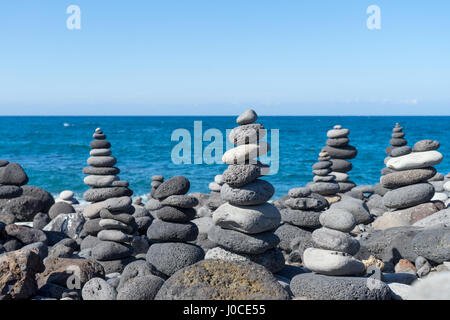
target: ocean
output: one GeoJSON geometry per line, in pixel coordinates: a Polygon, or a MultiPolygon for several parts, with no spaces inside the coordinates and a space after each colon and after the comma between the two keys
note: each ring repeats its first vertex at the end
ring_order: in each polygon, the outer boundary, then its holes
{"type": "MultiPolygon", "coordinates": [[[[227,166],[223,164],[174,164],[171,157],[172,150],[179,141],[171,141],[172,132],[177,129],[186,129],[194,136],[194,121],[202,121],[203,134],[208,129],[218,128],[225,136],[225,130],[234,128],[236,117],[174,116],[163,116],[71,117],[54,117],[0,117],[0,158],[20,163],[29,176],[29,184],[40,186],[55,195],[64,190],[73,190],[81,200],[83,192],[89,188],[83,184],[82,168],[87,166],[86,161],[89,156],[89,144],[95,129],[100,126],[112,145],[112,152],[121,171],[120,179],[130,181],[130,186],[136,196],[148,194],[152,175],[162,174],[166,179],[178,175],[184,175],[191,181],[191,192],[209,192],[208,184],[213,181],[215,175],[222,173],[227,166]]],[[[408,145],[413,146],[415,142],[424,139],[438,140],[441,144],[440,152],[444,155],[444,161],[436,167],[443,174],[450,172],[450,163],[446,158],[450,153],[450,117],[435,116],[423,117],[391,116],[382,117],[376,116],[301,116],[295,117],[261,116],[258,121],[268,130],[279,129],[279,168],[277,174],[265,178],[275,186],[276,192],[275,197],[280,197],[288,192],[290,188],[303,186],[313,178],[311,166],[317,161],[318,154],[327,141],[326,132],[337,124],[350,129],[350,144],[358,149],[358,156],[352,160],[353,168],[350,174],[351,180],[358,184],[374,184],[379,181],[380,171],[384,166],[385,150],[389,143],[392,128],[397,121],[403,126],[408,145]]],[[[192,160],[194,153],[194,144],[192,140],[192,160]]],[[[203,148],[211,142],[203,141],[203,148]]]]}

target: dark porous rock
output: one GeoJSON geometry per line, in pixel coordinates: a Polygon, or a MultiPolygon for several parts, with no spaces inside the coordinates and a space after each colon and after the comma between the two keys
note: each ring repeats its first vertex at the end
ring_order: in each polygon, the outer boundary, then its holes
{"type": "Polygon", "coordinates": [[[220,246],[233,252],[248,254],[260,254],[277,246],[280,240],[275,234],[270,231],[251,235],[232,230],[227,230],[216,226],[212,226],[208,233],[208,238],[220,246]]]}
{"type": "Polygon", "coordinates": [[[427,140],[422,140],[417,142],[416,142],[413,149],[415,153],[416,152],[422,152],[426,151],[435,150],[439,149],[440,145],[441,144],[437,141],[427,140]]]}
{"type": "Polygon", "coordinates": [[[89,189],[84,193],[83,197],[86,201],[91,202],[97,202],[106,200],[112,198],[117,198],[125,196],[131,197],[133,193],[133,191],[125,187],[110,187],[108,188],[95,188],[89,189]]]}
{"type": "Polygon", "coordinates": [[[32,228],[25,226],[10,224],[5,227],[5,232],[10,236],[15,238],[19,240],[25,244],[30,244],[36,242],[40,242],[47,243],[47,237],[45,233],[41,230],[32,228]]]}
{"type": "Polygon", "coordinates": [[[135,278],[153,275],[157,276],[166,280],[166,276],[158,271],[156,268],[145,260],[137,260],[132,262],[125,267],[120,277],[120,281],[117,287],[119,289],[123,287],[127,282],[135,278]]]}
{"type": "Polygon", "coordinates": [[[172,195],[183,195],[188,192],[190,187],[190,183],[188,179],[182,176],[176,176],[164,182],[158,187],[154,193],[154,198],[158,199],[162,199],[168,197],[172,195]]]}
{"type": "Polygon", "coordinates": [[[428,260],[437,264],[440,264],[446,261],[450,261],[450,228],[446,227],[442,228],[434,228],[426,229],[419,233],[413,238],[412,242],[412,246],[414,251],[418,256],[422,256],[428,260]]]}
{"type": "Polygon", "coordinates": [[[97,261],[104,269],[105,270],[105,274],[116,273],[122,273],[124,269],[128,264],[133,262],[136,261],[136,257],[132,256],[131,256],[120,259],[118,259],[106,261],[97,261]]]}
{"type": "Polygon", "coordinates": [[[320,227],[319,217],[321,213],[314,211],[296,210],[288,208],[279,210],[283,221],[299,227],[311,228],[315,228],[320,227]]]}
{"type": "Polygon", "coordinates": [[[4,213],[8,213],[13,215],[16,217],[16,221],[32,221],[34,216],[38,213],[42,211],[42,205],[41,201],[35,198],[25,195],[16,198],[8,199],[0,199],[0,212],[4,213]]]}
{"type": "Polygon", "coordinates": [[[47,237],[47,243],[49,246],[53,246],[54,245],[60,241],[68,237],[64,232],[56,231],[44,231],[44,232],[47,237]]]}
{"type": "MultiPolygon", "coordinates": [[[[82,296],[83,300],[116,300],[117,293],[114,287],[101,278],[93,278],[87,282],[83,287],[82,292],[82,296]]],[[[101,139],[96,141],[102,141],[101,139]]]]}
{"type": "Polygon", "coordinates": [[[247,206],[256,205],[262,204],[268,201],[273,195],[275,190],[273,186],[268,182],[264,180],[255,179],[256,180],[244,186],[240,187],[233,187],[226,184],[223,185],[220,193],[223,200],[231,204],[236,205],[243,205],[247,206]]]}
{"type": "Polygon", "coordinates": [[[94,236],[96,236],[101,229],[102,231],[102,229],[99,224],[101,218],[97,218],[93,219],[89,219],[84,223],[83,228],[80,233],[81,238],[82,237],[85,237],[89,235],[94,236]]]}
{"type": "Polygon", "coordinates": [[[11,252],[19,249],[23,247],[23,242],[22,244],[19,240],[12,238],[14,239],[9,240],[4,243],[3,244],[3,249],[7,252],[11,252]]]}
{"type": "Polygon", "coordinates": [[[333,163],[331,169],[336,172],[347,172],[351,170],[352,168],[352,163],[346,160],[342,159],[331,159],[330,161],[333,163]]]}
{"type": "Polygon", "coordinates": [[[53,220],[55,218],[60,214],[68,213],[72,213],[76,212],[74,208],[71,204],[64,202],[57,202],[49,209],[48,213],[49,217],[53,220]]]}
{"type": "Polygon", "coordinates": [[[300,187],[298,188],[293,188],[288,191],[288,193],[289,197],[286,198],[286,200],[290,197],[291,198],[302,198],[309,197],[311,194],[312,193],[310,189],[306,187],[300,187]]]}
{"type": "Polygon", "coordinates": [[[117,175],[120,173],[120,169],[116,167],[87,167],[83,168],[82,172],[87,175],[117,175]]]}
{"type": "Polygon", "coordinates": [[[10,163],[3,167],[0,167],[0,184],[7,185],[23,186],[24,185],[28,183],[28,177],[21,166],[17,163],[12,162],[14,163],[10,163]]]}
{"type": "Polygon", "coordinates": [[[291,252],[291,243],[293,239],[297,238],[302,239],[302,244],[308,241],[312,241],[311,232],[292,225],[287,223],[284,223],[275,230],[275,235],[279,237],[280,241],[278,247],[284,251],[291,252]]]}
{"type": "Polygon", "coordinates": [[[11,185],[0,185],[0,199],[6,199],[18,197],[22,195],[22,188],[17,186],[11,185]]]}
{"type": "Polygon", "coordinates": [[[33,221],[33,228],[41,230],[48,224],[51,220],[47,213],[38,213],[34,216],[33,221]]]}
{"type": "Polygon", "coordinates": [[[157,218],[165,221],[174,222],[187,222],[195,218],[196,212],[194,209],[190,208],[184,209],[171,206],[165,206],[160,209],[156,210],[153,212],[156,216],[157,218]]]}
{"type": "Polygon", "coordinates": [[[242,164],[235,165],[231,165],[223,172],[222,177],[225,183],[231,186],[236,187],[240,187],[245,185],[253,181],[258,178],[261,174],[261,166],[253,164],[246,165],[242,164]]]}
{"type": "Polygon", "coordinates": [[[153,300],[156,295],[164,283],[164,280],[157,276],[149,274],[151,275],[140,276],[132,278],[119,288],[118,289],[117,300],[153,300]]]}
{"type": "Polygon", "coordinates": [[[435,193],[434,188],[431,184],[427,183],[420,183],[407,186],[392,190],[386,193],[383,198],[383,203],[385,207],[399,209],[411,207],[416,205],[430,201],[434,194],[435,193]]]}
{"type": "Polygon", "coordinates": [[[311,273],[305,273],[295,276],[290,283],[290,287],[295,297],[311,300],[391,300],[391,290],[386,284],[376,279],[360,277],[346,277],[328,276],[311,273]]]}
{"type": "Polygon", "coordinates": [[[43,189],[39,187],[30,185],[24,185],[26,186],[22,186],[22,195],[31,197],[36,199],[40,201],[41,205],[41,212],[43,212],[47,213],[52,205],[56,202],[55,201],[53,197],[50,193],[43,189]]]}
{"type": "Polygon", "coordinates": [[[152,241],[160,242],[163,241],[181,241],[185,242],[189,241],[193,241],[197,238],[198,234],[198,227],[194,224],[189,222],[185,223],[178,223],[168,222],[157,219],[155,219],[150,226],[147,231],[147,237],[152,241]]]}
{"type": "Polygon", "coordinates": [[[192,208],[198,205],[198,199],[192,196],[188,195],[173,195],[164,199],[161,203],[164,207],[165,205],[172,206],[183,208],[192,208]]]}
{"type": "Polygon", "coordinates": [[[399,171],[388,174],[381,177],[380,182],[383,187],[391,189],[397,188],[418,183],[424,182],[433,177],[436,173],[436,169],[432,167],[427,168],[399,171]]]}
{"type": "Polygon", "coordinates": [[[309,196],[311,197],[305,198],[290,198],[284,201],[285,205],[292,209],[303,210],[309,210],[320,211],[326,208],[329,204],[325,197],[322,196],[318,194],[313,194],[309,196]]]}
{"type": "Polygon", "coordinates": [[[139,217],[135,218],[135,222],[137,226],[137,230],[139,234],[146,234],[147,231],[153,220],[153,218],[151,217],[146,216],[144,217],[139,217]]]}
{"type": "Polygon", "coordinates": [[[347,146],[339,147],[339,148],[328,146],[323,147],[322,150],[328,152],[329,156],[333,158],[342,159],[352,159],[356,157],[357,153],[357,151],[355,147],[351,146],[347,146]]]}
{"type": "Polygon", "coordinates": [[[102,241],[96,245],[92,250],[92,255],[95,260],[104,261],[115,260],[127,257],[132,254],[132,250],[129,246],[122,244],[110,241],[102,241]]]}
{"type": "Polygon", "coordinates": [[[289,300],[289,294],[278,282],[273,275],[260,265],[247,261],[204,260],[179,271],[166,281],[156,296],[155,300],[289,300]]]}
{"type": "Polygon", "coordinates": [[[36,295],[38,291],[38,287],[35,278],[36,274],[44,271],[44,265],[40,256],[33,250],[19,250],[1,255],[0,258],[0,272],[1,276],[0,281],[0,300],[17,300],[28,299],[36,295]]]}
{"type": "Polygon", "coordinates": [[[151,245],[147,253],[146,258],[147,262],[154,266],[158,271],[169,277],[179,270],[195,263],[203,259],[204,259],[204,252],[201,247],[191,244],[175,242],[167,242],[165,243],[158,243],[151,245]]]}

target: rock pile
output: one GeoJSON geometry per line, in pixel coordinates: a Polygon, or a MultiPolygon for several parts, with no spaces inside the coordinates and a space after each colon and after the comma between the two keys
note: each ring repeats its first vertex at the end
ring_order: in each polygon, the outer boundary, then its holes
{"type": "Polygon", "coordinates": [[[221,175],[216,175],[213,182],[212,181],[209,185],[210,192],[208,200],[206,202],[206,207],[212,212],[222,205],[224,202],[220,194],[221,189],[224,183],[223,176],[221,175]]]}
{"type": "Polygon", "coordinates": [[[313,173],[314,175],[313,182],[306,185],[311,189],[311,191],[314,193],[330,197],[335,196],[340,190],[340,186],[336,180],[336,176],[332,171],[332,167],[333,163],[327,151],[322,150],[319,154],[318,162],[313,165],[313,173]]]}
{"type": "Polygon", "coordinates": [[[348,160],[355,158],[357,155],[357,149],[349,144],[349,140],[348,136],[351,130],[342,127],[341,125],[336,125],[333,129],[329,130],[327,134],[328,139],[325,147],[323,147],[322,151],[326,151],[331,158],[332,166],[332,172],[331,174],[335,176],[340,188],[340,192],[344,193],[350,190],[357,185],[349,180],[349,176],[348,172],[352,169],[352,163],[348,160]]]}
{"type": "Polygon", "coordinates": [[[267,143],[261,140],[266,132],[261,124],[255,123],[257,116],[253,110],[248,110],[236,119],[239,126],[230,131],[229,140],[237,146],[224,154],[222,159],[225,164],[229,165],[222,176],[224,182],[220,192],[222,200],[227,201],[213,212],[213,218],[214,226],[209,230],[208,238],[219,246],[209,250],[206,257],[208,259],[237,260],[235,261],[249,260],[262,265],[274,273],[281,270],[284,266],[284,258],[277,246],[281,240],[274,234],[274,230],[280,225],[281,216],[277,208],[266,202],[274,195],[274,188],[269,182],[259,179],[262,175],[263,166],[255,159],[267,153],[268,149],[267,143]]]}
{"type": "Polygon", "coordinates": [[[93,135],[94,140],[90,143],[91,151],[87,162],[89,166],[83,169],[83,173],[88,175],[84,180],[85,184],[92,187],[84,193],[84,199],[92,203],[84,208],[83,212],[84,218],[89,219],[84,226],[84,230],[92,224],[94,231],[90,234],[98,236],[96,240],[84,240],[83,248],[89,248],[86,242],[91,241],[91,255],[94,260],[99,262],[104,268],[106,273],[121,272],[126,264],[134,260],[132,246],[133,234],[136,230],[136,224],[133,216],[134,210],[131,199],[132,191],[128,187],[128,181],[121,181],[117,175],[120,171],[115,167],[116,159],[111,156],[110,143],[106,140],[106,136],[98,127],[93,135]],[[89,220],[94,222],[90,224],[89,220]]]}
{"type": "Polygon", "coordinates": [[[186,242],[195,241],[199,232],[196,225],[190,222],[195,216],[195,211],[193,208],[198,204],[198,200],[194,197],[186,194],[190,187],[190,183],[188,179],[182,176],[176,176],[162,183],[157,187],[152,196],[160,202],[161,207],[153,212],[156,218],[149,227],[147,231],[147,236],[151,243],[152,243],[147,253],[146,258],[147,262],[154,266],[160,272],[169,277],[179,270],[197,262],[204,258],[204,252],[201,247],[186,242]]]}

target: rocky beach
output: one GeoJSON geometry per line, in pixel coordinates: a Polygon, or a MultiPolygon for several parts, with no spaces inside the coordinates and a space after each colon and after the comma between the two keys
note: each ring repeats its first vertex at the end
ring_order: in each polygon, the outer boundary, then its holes
{"type": "MultiPolygon", "coordinates": [[[[192,188],[189,169],[182,175],[168,176],[163,168],[147,177],[148,191],[144,196],[133,193],[133,182],[119,178],[129,170],[113,154],[115,142],[100,128],[91,128],[92,140],[84,143],[91,150],[77,166],[83,175],[83,199],[74,190],[62,189],[54,196],[42,186],[29,185],[30,178],[20,163],[0,159],[0,300],[332,300],[405,300],[450,299],[450,173],[437,171],[436,167],[447,160],[441,152],[441,143],[433,137],[407,143],[407,132],[400,123],[391,123],[392,132],[377,132],[379,140],[384,139],[387,148],[376,151],[386,155],[376,184],[359,184],[350,179],[357,173],[351,162],[364,154],[356,143],[350,144],[351,127],[336,123],[321,133],[323,140],[315,140],[317,155],[309,160],[309,182],[304,184],[284,183],[281,195],[265,160],[274,150],[268,137],[270,129],[253,109],[248,109],[238,116],[226,139],[233,146],[224,152],[221,165],[210,164],[217,173],[204,181],[206,193],[192,188]]],[[[296,158],[304,157],[300,151],[296,158]]]]}

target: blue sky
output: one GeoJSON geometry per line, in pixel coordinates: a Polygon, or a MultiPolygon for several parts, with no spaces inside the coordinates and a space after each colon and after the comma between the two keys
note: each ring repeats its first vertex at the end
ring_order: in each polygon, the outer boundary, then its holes
{"type": "Polygon", "coordinates": [[[234,115],[248,107],[254,107],[260,114],[271,115],[378,115],[391,114],[450,115],[450,2],[445,0],[428,1],[380,1],[348,0],[344,1],[258,0],[146,0],[114,1],[92,0],[17,0],[0,2],[0,115],[165,115],[188,114],[234,115]],[[73,3],[81,8],[81,30],[66,29],[67,7],[73,3]],[[374,4],[381,8],[381,30],[367,30],[367,7],[374,4]]]}

